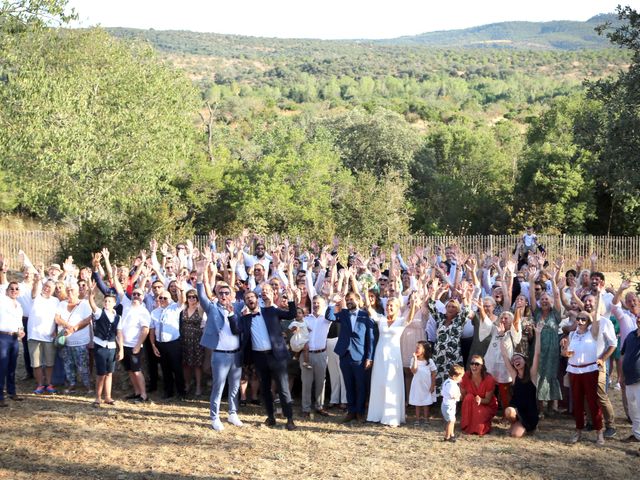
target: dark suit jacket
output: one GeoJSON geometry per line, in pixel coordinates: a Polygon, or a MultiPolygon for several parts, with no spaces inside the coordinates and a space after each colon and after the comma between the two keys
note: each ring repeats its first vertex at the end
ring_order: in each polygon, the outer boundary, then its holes
{"type": "MultiPolygon", "coordinates": [[[[281,319],[294,319],[296,315],[296,308],[294,302],[288,302],[288,310],[281,310],[273,306],[266,308],[261,308],[262,316],[265,322],[272,348],[273,357],[280,360],[289,358],[289,353],[280,322],[281,319]]],[[[251,314],[242,316],[240,320],[239,329],[241,336],[241,347],[245,353],[245,359],[250,359],[252,351],[251,326],[253,318],[251,314]]]]}
{"type": "Polygon", "coordinates": [[[334,311],[335,306],[331,305],[327,308],[325,315],[327,320],[340,322],[340,331],[334,352],[341,357],[349,353],[354,361],[372,360],[374,355],[374,324],[365,310],[358,310],[356,319],[355,330],[352,330],[351,321],[351,312],[345,308],[336,314],[334,311]]]}

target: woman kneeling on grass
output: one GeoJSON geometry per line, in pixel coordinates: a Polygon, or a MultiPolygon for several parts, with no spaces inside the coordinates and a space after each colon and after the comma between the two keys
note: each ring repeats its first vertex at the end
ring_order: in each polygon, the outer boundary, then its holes
{"type": "Polygon", "coordinates": [[[486,370],[483,357],[477,355],[473,355],[470,360],[470,371],[464,374],[460,386],[462,394],[461,423],[461,428],[465,433],[483,435],[490,432],[492,420],[496,413],[498,408],[497,400],[494,393],[496,384],[495,380],[486,370]]]}
{"type": "Polygon", "coordinates": [[[537,381],[541,342],[539,340],[544,325],[540,323],[534,329],[536,338],[533,361],[530,368],[523,354],[517,352],[510,357],[505,343],[501,343],[501,352],[505,365],[513,379],[513,388],[510,402],[504,413],[505,419],[511,423],[509,433],[511,437],[519,438],[528,433],[534,432],[538,424],[537,381]]]}
{"type": "MultiPolygon", "coordinates": [[[[103,302],[103,310],[97,307],[94,296],[96,286],[92,285],[89,290],[89,304],[93,313],[74,327],[74,331],[80,330],[93,322],[95,354],[96,380],[96,399],[93,406],[99,407],[102,402],[102,396],[104,392],[104,403],[112,405],[116,402],[111,398],[112,374],[115,369],[117,328],[121,317],[115,311],[116,298],[112,295],[105,295],[103,302]]],[[[121,352],[118,352],[118,362],[122,359],[121,352]]]]}

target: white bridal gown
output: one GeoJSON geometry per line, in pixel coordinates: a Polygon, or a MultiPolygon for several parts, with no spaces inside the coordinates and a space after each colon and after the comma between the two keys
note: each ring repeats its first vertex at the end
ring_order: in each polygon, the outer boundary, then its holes
{"type": "Polygon", "coordinates": [[[402,358],[400,344],[400,339],[405,327],[405,319],[400,316],[389,326],[385,315],[379,314],[374,319],[378,325],[379,333],[379,338],[376,348],[372,370],[371,383],[367,421],[376,422],[391,426],[397,426],[405,422],[405,391],[402,358]]]}

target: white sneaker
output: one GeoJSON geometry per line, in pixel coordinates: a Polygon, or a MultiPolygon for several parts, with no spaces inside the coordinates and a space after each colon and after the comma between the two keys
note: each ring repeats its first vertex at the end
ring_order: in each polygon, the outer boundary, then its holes
{"type": "Polygon", "coordinates": [[[621,390],[621,386],[619,382],[615,384],[614,387],[615,390],[621,390]]]}
{"type": "Polygon", "coordinates": [[[233,414],[229,414],[228,418],[228,422],[233,425],[237,427],[242,427],[243,425],[242,421],[241,421],[236,413],[231,413],[233,414]]]}
{"type": "Polygon", "coordinates": [[[222,423],[219,418],[217,418],[212,421],[212,428],[216,431],[223,431],[224,429],[224,427],[222,423]]]}

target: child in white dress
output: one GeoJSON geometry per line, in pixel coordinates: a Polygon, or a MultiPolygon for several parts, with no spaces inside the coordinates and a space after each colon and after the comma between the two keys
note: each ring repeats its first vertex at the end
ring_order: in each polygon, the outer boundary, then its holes
{"type": "Polygon", "coordinates": [[[295,320],[289,325],[289,329],[293,332],[293,334],[290,340],[290,344],[291,350],[297,354],[301,352],[303,353],[303,367],[309,369],[313,368],[309,361],[309,333],[311,330],[306,322],[304,318],[304,312],[299,308],[295,320]]]}
{"type": "Polygon", "coordinates": [[[433,404],[436,398],[435,393],[436,368],[435,364],[431,358],[432,354],[430,344],[425,341],[420,341],[416,343],[416,348],[411,360],[411,370],[413,377],[410,388],[409,400],[409,404],[416,407],[416,418],[414,425],[419,426],[421,422],[427,424],[429,416],[429,406],[433,404]]]}

